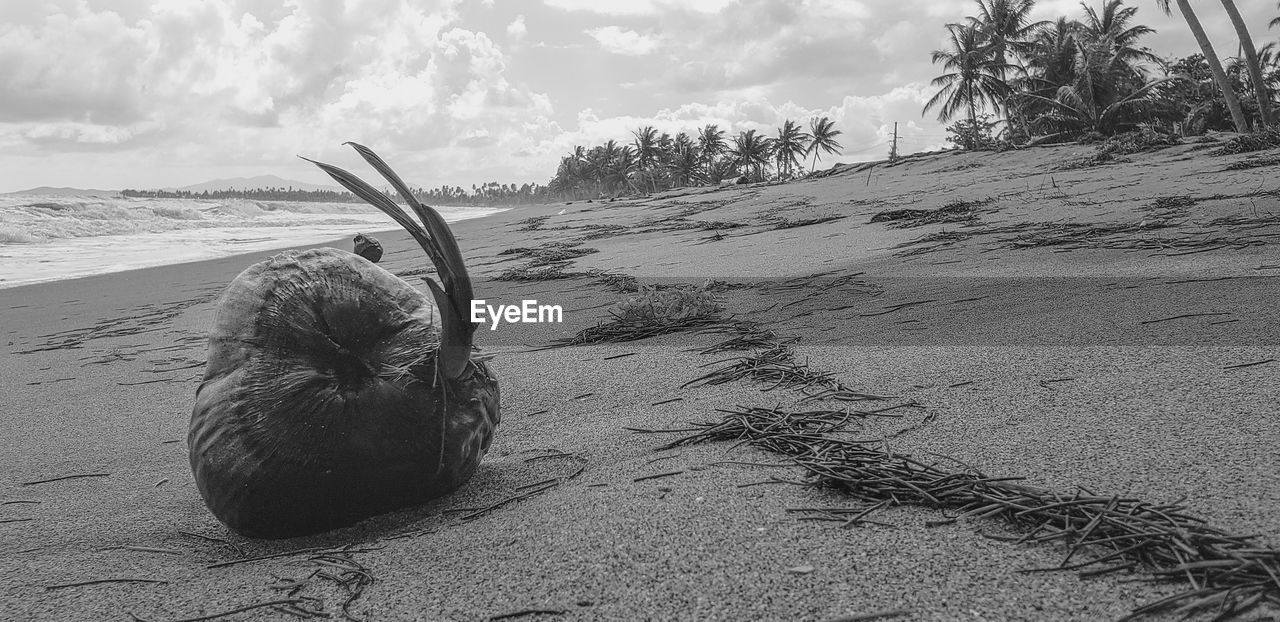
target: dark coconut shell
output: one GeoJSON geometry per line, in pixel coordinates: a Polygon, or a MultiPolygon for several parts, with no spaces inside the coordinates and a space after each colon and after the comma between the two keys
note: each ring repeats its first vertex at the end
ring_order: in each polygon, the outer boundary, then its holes
{"type": "Polygon", "coordinates": [[[377,239],[363,234],[358,234],[353,238],[354,248],[354,253],[374,263],[379,262],[383,255],[383,247],[377,239]]]}
{"type": "Polygon", "coordinates": [[[217,306],[210,335],[207,370],[197,393],[189,434],[190,458],[198,489],[214,516],[234,530],[249,537],[276,538],[311,534],[349,525],[369,517],[424,502],[455,490],[471,477],[489,446],[500,417],[498,382],[486,364],[472,359],[458,378],[446,381],[435,370],[442,323],[433,300],[391,273],[352,253],[327,248],[284,252],[245,270],[232,282],[217,306]]]}

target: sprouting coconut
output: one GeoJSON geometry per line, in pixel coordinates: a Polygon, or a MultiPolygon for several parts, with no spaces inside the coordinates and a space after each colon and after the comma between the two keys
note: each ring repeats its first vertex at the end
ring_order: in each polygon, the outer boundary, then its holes
{"type": "Polygon", "coordinates": [[[285,252],[245,269],[228,287],[215,310],[205,376],[198,390],[189,433],[190,459],[198,489],[214,516],[234,530],[250,537],[277,538],[310,534],[346,526],[375,515],[418,504],[453,491],[470,479],[488,448],[500,419],[498,382],[486,363],[471,356],[474,325],[465,320],[473,290],[454,236],[438,213],[417,201],[395,172],[368,148],[349,142],[400,194],[423,224],[416,223],[396,203],[348,171],[312,161],[346,188],[392,217],[417,240],[436,268],[441,283],[425,278],[431,297],[360,256],[332,248],[285,252]]]}

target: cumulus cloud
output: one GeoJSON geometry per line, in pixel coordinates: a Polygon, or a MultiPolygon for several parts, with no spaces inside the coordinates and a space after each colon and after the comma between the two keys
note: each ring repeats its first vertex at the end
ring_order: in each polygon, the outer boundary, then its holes
{"type": "Polygon", "coordinates": [[[835,161],[862,161],[882,158],[887,155],[895,120],[901,120],[899,127],[900,145],[904,153],[935,149],[947,145],[936,128],[918,122],[920,108],[932,93],[926,84],[913,83],[875,95],[846,97],[826,107],[808,108],[789,100],[779,103],[762,96],[738,98],[711,103],[695,102],[659,110],[649,116],[628,115],[605,116],[590,108],[579,112],[574,126],[539,143],[530,151],[545,163],[543,171],[552,170],[559,157],[568,154],[578,145],[588,147],[613,140],[626,144],[632,140],[633,131],[644,126],[653,126],[659,133],[696,135],[700,128],[712,123],[731,137],[749,129],[772,137],[786,120],[792,120],[807,128],[812,118],[828,117],[842,133],[838,139],[844,147],[838,156],[824,156],[827,166],[835,161]]]}
{"type": "MultiPolygon", "coordinates": [[[[483,149],[518,150],[531,136],[556,130],[544,118],[551,113],[551,99],[508,80],[506,52],[487,34],[455,26],[457,0],[412,3],[402,0],[291,2],[262,11],[237,0],[186,2],[168,0],[142,7],[129,16],[79,3],[49,6],[45,14],[26,16],[26,22],[0,24],[0,138],[0,142],[48,150],[126,150],[144,145],[171,160],[210,164],[278,160],[296,153],[327,155],[348,139],[410,152],[441,178],[472,160],[484,160],[483,149]]],[[[525,27],[522,15],[508,25],[508,35],[522,37],[525,27]]]]}
{"type": "Polygon", "coordinates": [[[527,34],[527,28],[524,15],[518,15],[506,28],[507,35],[514,41],[519,41],[524,39],[527,34]]]}
{"type": "MultiPolygon", "coordinates": [[[[632,130],[647,124],[673,134],[714,122],[731,133],[752,128],[772,135],[782,121],[829,115],[844,132],[845,158],[882,157],[895,120],[906,151],[941,145],[944,131],[931,115],[922,118],[919,110],[932,91],[926,84],[940,69],[929,63],[929,51],[943,44],[943,25],[973,12],[973,0],[630,0],[547,0],[519,4],[450,0],[121,0],[109,3],[74,0],[0,3],[0,172],[26,182],[41,167],[80,171],[216,171],[219,177],[270,170],[301,175],[305,165],[291,158],[296,153],[323,158],[350,158],[338,144],[352,139],[385,149],[412,167],[414,184],[469,183],[477,180],[548,179],[559,156],[576,145],[628,139],[632,130]],[[537,42],[528,42],[528,20],[538,27],[537,42]]],[[[1180,16],[1166,17],[1152,6],[1143,6],[1138,19],[1161,32],[1143,41],[1161,53],[1185,55],[1197,51],[1180,16]]],[[[1221,11],[1207,7],[1200,16],[1220,52],[1233,52],[1234,32],[1221,11]]],[[[1079,0],[1040,0],[1035,18],[1080,14],[1079,0]]],[[[1271,2],[1241,7],[1259,37],[1274,14],[1271,2]]],[[[52,177],[48,185],[75,183],[52,177]]]]}
{"type": "Polygon", "coordinates": [[[588,0],[544,0],[548,6],[568,11],[587,12],[610,15],[651,15],[662,12],[679,11],[689,11],[701,13],[716,13],[733,4],[735,0],[636,0],[614,1],[588,0]]]}
{"type": "Polygon", "coordinates": [[[636,31],[615,26],[606,26],[587,30],[587,34],[598,42],[602,48],[609,52],[622,55],[639,56],[646,55],[654,51],[658,46],[658,40],[655,36],[641,34],[636,31]]]}

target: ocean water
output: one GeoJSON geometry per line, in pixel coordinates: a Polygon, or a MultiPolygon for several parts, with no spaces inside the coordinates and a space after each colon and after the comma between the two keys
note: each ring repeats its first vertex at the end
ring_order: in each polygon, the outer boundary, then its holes
{"type": "MultiPolygon", "coordinates": [[[[266,201],[238,199],[214,200],[127,198],[123,197],[0,195],[0,288],[155,266],[189,262],[251,252],[325,242],[359,233],[399,229],[393,220],[372,207],[363,204],[266,201]]],[[[446,221],[452,222],[496,213],[501,208],[436,207],[446,221]]]]}

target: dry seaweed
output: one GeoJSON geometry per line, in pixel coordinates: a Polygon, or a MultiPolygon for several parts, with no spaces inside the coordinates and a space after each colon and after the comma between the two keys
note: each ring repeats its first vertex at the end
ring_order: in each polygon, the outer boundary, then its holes
{"type": "Polygon", "coordinates": [[[887,210],[879,212],[872,216],[870,223],[887,222],[891,228],[912,228],[931,224],[975,221],[978,217],[976,208],[990,203],[991,199],[970,201],[956,200],[934,210],[908,209],[887,210]]]}
{"type": "Polygon", "coordinates": [[[1224,167],[1225,171],[1243,170],[1280,165],[1280,155],[1261,155],[1244,158],[1231,163],[1224,167]]]}
{"type": "Polygon", "coordinates": [[[847,217],[846,215],[830,214],[816,216],[807,218],[788,219],[784,217],[780,217],[773,221],[773,229],[780,230],[795,228],[836,221],[840,220],[847,217]]]}
{"type": "Polygon", "coordinates": [[[1227,140],[1218,148],[1210,151],[1210,155],[1219,156],[1240,154],[1280,147],[1280,129],[1270,128],[1257,132],[1237,135],[1227,140]]]}
{"type": "Polygon", "coordinates": [[[742,408],[726,411],[721,421],[697,424],[698,432],[662,446],[661,451],[707,442],[735,441],[787,456],[806,471],[813,484],[836,489],[863,500],[894,505],[912,504],[953,511],[955,516],[931,525],[948,524],[962,518],[999,519],[1021,534],[1011,542],[1036,544],[1057,543],[1066,549],[1059,565],[1022,571],[1080,571],[1083,577],[1122,571],[1145,570],[1153,581],[1186,581],[1192,589],[1134,609],[1129,619],[1159,612],[1210,612],[1222,619],[1243,614],[1266,602],[1280,605],[1280,551],[1261,547],[1253,538],[1228,534],[1187,513],[1181,501],[1159,505],[1138,499],[1098,495],[1082,488],[1070,494],[1014,483],[1017,477],[990,478],[968,466],[964,472],[950,471],[889,450],[881,441],[859,441],[833,437],[849,419],[831,411],[790,412],[778,409],[742,408]],[[1071,563],[1079,555],[1087,559],[1071,563]]]}
{"type": "Polygon", "coordinates": [[[660,288],[652,285],[641,285],[636,293],[623,300],[610,311],[611,320],[580,331],[573,336],[552,341],[552,347],[606,343],[629,342],[669,333],[707,327],[728,325],[732,321],[721,316],[723,308],[708,290],[686,285],[675,285],[660,288]]]}
{"type": "Polygon", "coordinates": [[[595,283],[606,287],[616,292],[623,293],[636,293],[640,291],[640,285],[636,277],[629,275],[609,272],[601,270],[593,270],[588,272],[589,275],[595,277],[595,283]]]}
{"type": "Polygon", "coordinates": [[[516,223],[514,224],[523,225],[516,230],[520,231],[535,231],[540,229],[550,217],[549,215],[543,215],[541,216],[534,216],[516,223]]]}
{"type": "Polygon", "coordinates": [[[494,277],[497,281],[545,281],[576,278],[586,276],[586,273],[563,271],[568,264],[558,264],[539,266],[532,266],[526,265],[506,270],[494,277]]]}
{"type": "Polygon", "coordinates": [[[527,260],[526,267],[531,268],[564,263],[583,256],[599,252],[596,248],[580,248],[578,242],[552,242],[542,246],[533,248],[523,247],[510,248],[499,252],[498,256],[514,255],[527,260]]]}
{"type": "Polygon", "coordinates": [[[843,384],[831,373],[818,370],[805,363],[796,362],[793,347],[784,343],[772,343],[770,347],[756,351],[746,356],[719,362],[722,366],[681,386],[716,385],[743,380],[749,380],[770,385],[765,391],[771,391],[779,388],[797,390],[805,395],[804,401],[817,400],[858,401],[888,399],[887,397],[854,391],[843,384]]]}

